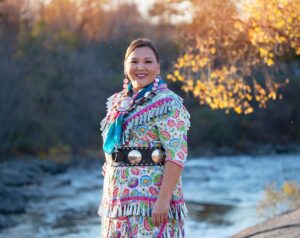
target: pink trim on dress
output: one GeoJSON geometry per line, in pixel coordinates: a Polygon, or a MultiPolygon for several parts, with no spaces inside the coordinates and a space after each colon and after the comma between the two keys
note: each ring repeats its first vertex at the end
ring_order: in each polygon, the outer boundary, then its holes
{"type": "MultiPolygon", "coordinates": [[[[124,198],[112,199],[112,203],[114,204],[118,202],[125,202],[133,200],[143,201],[154,202],[158,199],[157,198],[143,197],[126,197],[124,198]]],[[[184,202],[184,199],[182,198],[178,200],[173,200],[171,201],[171,205],[176,205],[184,202]]]]}
{"type": "Polygon", "coordinates": [[[182,168],[184,168],[183,164],[175,160],[168,158],[166,158],[165,161],[167,161],[172,162],[176,164],[182,168]]]}

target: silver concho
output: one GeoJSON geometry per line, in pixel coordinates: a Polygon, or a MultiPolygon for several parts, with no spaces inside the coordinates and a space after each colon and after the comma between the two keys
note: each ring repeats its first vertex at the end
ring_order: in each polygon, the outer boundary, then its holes
{"type": "Polygon", "coordinates": [[[152,153],[151,155],[152,159],[155,163],[159,163],[163,161],[165,157],[165,154],[163,150],[159,149],[155,149],[152,153]]]}
{"type": "Polygon", "coordinates": [[[117,110],[122,112],[127,110],[132,106],[134,101],[133,98],[129,97],[124,97],[126,98],[122,99],[118,102],[117,110]]]}
{"type": "Polygon", "coordinates": [[[128,159],[131,164],[136,164],[140,162],[142,158],[142,156],[140,152],[141,151],[135,150],[131,150],[128,154],[128,159]]]}

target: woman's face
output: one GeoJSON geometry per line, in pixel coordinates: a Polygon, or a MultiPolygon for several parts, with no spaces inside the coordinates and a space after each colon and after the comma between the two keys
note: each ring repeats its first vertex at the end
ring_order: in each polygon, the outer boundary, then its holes
{"type": "Polygon", "coordinates": [[[124,64],[124,69],[125,73],[129,78],[132,83],[133,88],[137,90],[146,86],[153,82],[156,77],[156,76],[160,74],[160,66],[156,59],[155,55],[151,48],[147,47],[141,47],[137,48],[129,55],[124,64]]]}

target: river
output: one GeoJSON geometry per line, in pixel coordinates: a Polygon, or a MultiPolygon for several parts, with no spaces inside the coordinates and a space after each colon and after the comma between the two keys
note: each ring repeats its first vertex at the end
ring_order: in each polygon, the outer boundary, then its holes
{"type": "MultiPolygon", "coordinates": [[[[182,178],[185,197],[190,212],[186,222],[186,238],[226,238],[249,226],[257,224],[265,219],[257,214],[256,209],[257,204],[264,196],[264,187],[275,181],[279,186],[285,181],[294,181],[300,184],[300,155],[285,154],[287,155],[255,156],[224,156],[212,157],[190,158],[186,163],[182,178]]],[[[97,214],[98,205],[101,198],[101,190],[103,179],[100,173],[101,164],[97,162],[86,166],[72,166],[63,173],[45,176],[38,185],[33,185],[31,189],[41,195],[33,196],[29,201],[25,213],[12,214],[6,215],[14,220],[14,225],[0,230],[0,237],[19,238],[46,238],[51,237],[74,238],[94,238],[99,237],[100,229],[100,219],[97,214]]]]}

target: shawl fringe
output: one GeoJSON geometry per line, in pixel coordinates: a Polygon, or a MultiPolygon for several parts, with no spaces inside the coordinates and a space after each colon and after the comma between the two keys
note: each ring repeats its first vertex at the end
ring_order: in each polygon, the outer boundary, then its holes
{"type": "Polygon", "coordinates": [[[159,100],[158,100],[147,106],[140,111],[139,111],[127,119],[124,124],[122,138],[122,144],[123,144],[129,141],[130,130],[135,127],[141,125],[142,125],[148,122],[154,118],[162,115],[167,113],[173,109],[173,98],[164,98],[159,100]]]}
{"type": "Polygon", "coordinates": [[[107,125],[109,124],[109,120],[110,112],[112,108],[114,102],[118,96],[118,93],[116,93],[114,94],[107,99],[106,106],[107,110],[105,118],[103,119],[102,120],[100,124],[100,130],[102,131],[102,135],[103,137],[106,133],[107,125]]]}

